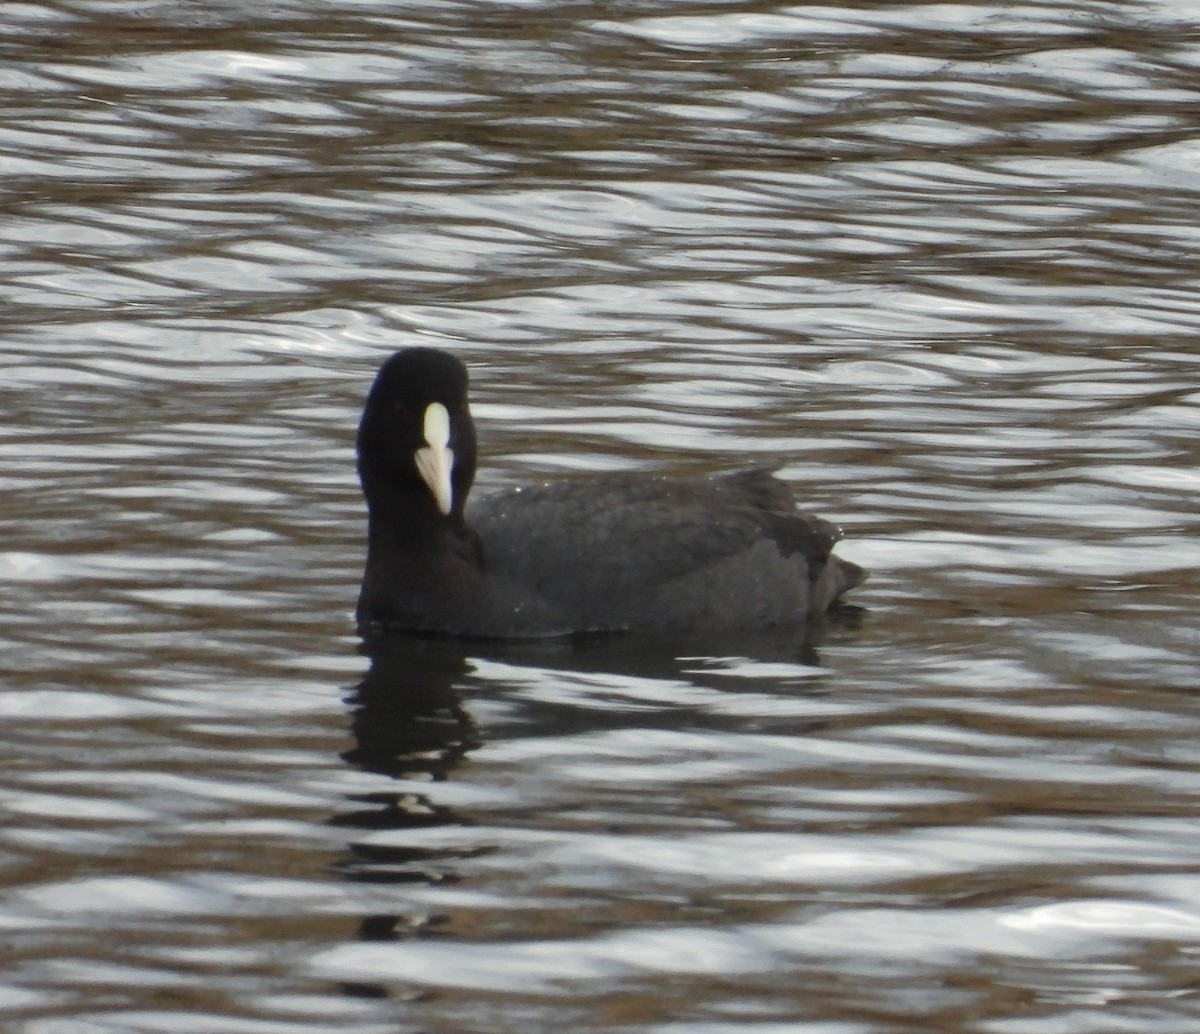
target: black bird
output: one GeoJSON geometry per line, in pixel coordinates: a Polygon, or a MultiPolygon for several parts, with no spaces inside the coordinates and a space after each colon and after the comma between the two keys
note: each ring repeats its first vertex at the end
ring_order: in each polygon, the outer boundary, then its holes
{"type": "Polygon", "coordinates": [[[476,469],[476,433],[468,407],[466,367],[449,353],[429,348],[406,348],[383,364],[369,393],[358,433],[358,468],[369,512],[367,560],[357,614],[360,628],[491,639],[522,639],[590,633],[643,632],[676,637],[801,628],[865,578],[863,569],[830,553],[842,530],[827,521],[797,512],[791,490],[766,470],[756,469],[704,479],[619,473],[550,482],[493,493],[466,506],[476,469]]]}

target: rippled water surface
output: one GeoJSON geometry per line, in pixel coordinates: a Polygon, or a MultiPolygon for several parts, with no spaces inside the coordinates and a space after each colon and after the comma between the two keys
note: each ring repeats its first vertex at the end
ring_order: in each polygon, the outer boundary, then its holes
{"type": "Polygon", "coordinates": [[[1200,486],[1200,13],[1172,0],[923,3],[551,2],[63,0],[6,4],[0,36],[0,403],[1,716],[0,1015],[14,1034],[592,1031],[1063,1034],[1191,1031],[1200,1017],[1200,766],[1197,490],[1200,486]],[[351,623],[364,540],[351,443],[362,394],[381,359],[411,341],[449,347],[471,365],[485,454],[481,488],[602,469],[701,473],[774,463],[814,510],[845,524],[844,555],[872,569],[857,615],[808,644],[715,643],[674,656],[632,642],[475,653],[401,642],[366,658],[351,623]]]}

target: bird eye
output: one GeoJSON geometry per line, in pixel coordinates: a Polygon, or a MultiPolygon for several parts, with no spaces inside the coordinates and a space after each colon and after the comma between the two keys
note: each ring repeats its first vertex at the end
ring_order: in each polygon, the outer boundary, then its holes
{"type": "Polygon", "coordinates": [[[396,403],[393,407],[393,415],[398,422],[405,423],[412,421],[412,413],[410,409],[402,403],[396,403]]]}

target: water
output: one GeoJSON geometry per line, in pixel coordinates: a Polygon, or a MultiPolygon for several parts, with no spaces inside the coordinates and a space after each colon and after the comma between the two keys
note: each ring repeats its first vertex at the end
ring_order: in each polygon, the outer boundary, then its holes
{"type": "Polygon", "coordinates": [[[2,747],[0,1014],[16,1034],[548,1031],[1069,1034],[1192,1030],[1200,943],[1197,554],[1197,185],[1200,18],[1182,2],[723,4],[188,3],[81,0],[5,5],[0,122],[0,368],[2,747]],[[858,616],[810,644],[714,643],[677,657],[631,643],[463,654],[405,644],[368,659],[352,632],[364,533],[351,444],[361,398],[379,361],[408,341],[448,346],[472,365],[487,489],[553,473],[612,469],[701,473],[769,462],[849,534],[841,551],[872,569],[858,616]]]}

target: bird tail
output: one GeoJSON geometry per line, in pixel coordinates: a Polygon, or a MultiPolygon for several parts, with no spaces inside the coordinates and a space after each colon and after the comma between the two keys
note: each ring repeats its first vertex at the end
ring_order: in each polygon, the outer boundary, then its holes
{"type": "Polygon", "coordinates": [[[863,567],[831,554],[812,588],[812,599],[810,605],[810,613],[815,614],[823,613],[845,593],[863,583],[868,578],[868,573],[863,567]]]}

